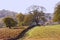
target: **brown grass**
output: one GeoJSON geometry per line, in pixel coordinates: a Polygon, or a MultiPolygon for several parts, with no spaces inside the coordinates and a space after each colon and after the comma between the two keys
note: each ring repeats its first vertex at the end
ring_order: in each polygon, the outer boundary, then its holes
{"type": "Polygon", "coordinates": [[[4,28],[0,28],[0,39],[3,40],[1,39],[13,38],[17,36],[23,29],[14,29],[4,28]]]}

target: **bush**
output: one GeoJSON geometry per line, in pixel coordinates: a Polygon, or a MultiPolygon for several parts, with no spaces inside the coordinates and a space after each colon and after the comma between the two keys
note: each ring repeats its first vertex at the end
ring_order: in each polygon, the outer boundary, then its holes
{"type": "Polygon", "coordinates": [[[13,18],[7,17],[3,19],[4,22],[7,28],[8,26],[9,28],[13,27],[17,25],[17,23],[13,18]]]}

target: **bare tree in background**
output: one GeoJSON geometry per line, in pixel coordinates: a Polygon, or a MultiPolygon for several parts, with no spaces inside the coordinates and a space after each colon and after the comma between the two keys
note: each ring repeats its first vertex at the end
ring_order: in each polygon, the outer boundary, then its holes
{"type": "Polygon", "coordinates": [[[28,13],[32,14],[34,18],[33,21],[36,22],[37,26],[40,19],[41,20],[45,21],[44,13],[45,15],[44,11],[46,10],[43,6],[33,5],[29,7],[28,7],[27,11],[28,9],[28,13]]]}

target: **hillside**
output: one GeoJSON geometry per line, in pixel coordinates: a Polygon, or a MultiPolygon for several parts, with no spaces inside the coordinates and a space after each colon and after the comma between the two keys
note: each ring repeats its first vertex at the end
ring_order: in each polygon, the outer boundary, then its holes
{"type": "Polygon", "coordinates": [[[16,13],[16,12],[11,11],[3,9],[4,10],[0,10],[0,18],[8,16],[13,17],[15,17],[16,13]]]}
{"type": "MultiPolygon", "coordinates": [[[[27,32],[26,33],[24,37],[23,36],[22,40],[60,40],[60,25],[49,25],[47,26],[36,26],[36,27],[32,29],[27,32]]],[[[0,39],[1,39],[14,38],[15,37],[24,29],[14,29],[4,28],[0,28],[0,39]]],[[[19,38],[19,40],[20,40],[20,39],[19,38]]]]}
{"type": "Polygon", "coordinates": [[[24,37],[23,36],[24,40],[59,40],[60,38],[60,25],[50,25],[48,26],[40,26],[42,27],[38,26],[28,31],[24,37]]]}

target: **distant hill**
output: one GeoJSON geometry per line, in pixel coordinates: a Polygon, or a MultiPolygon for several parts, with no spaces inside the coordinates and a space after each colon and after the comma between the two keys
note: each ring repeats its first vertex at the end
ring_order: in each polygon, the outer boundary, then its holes
{"type": "Polygon", "coordinates": [[[45,13],[45,17],[47,21],[54,19],[53,18],[53,13],[45,13]]]}
{"type": "Polygon", "coordinates": [[[3,9],[4,10],[0,10],[0,18],[8,16],[13,17],[15,17],[16,13],[16,12],[11,11],[3,9]]]}

